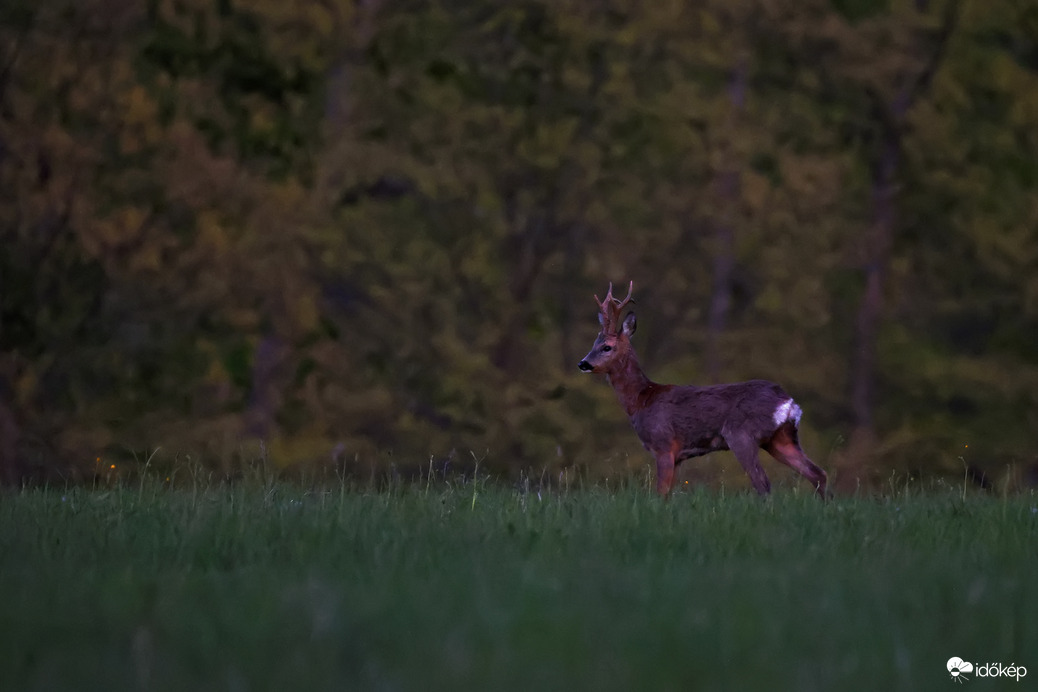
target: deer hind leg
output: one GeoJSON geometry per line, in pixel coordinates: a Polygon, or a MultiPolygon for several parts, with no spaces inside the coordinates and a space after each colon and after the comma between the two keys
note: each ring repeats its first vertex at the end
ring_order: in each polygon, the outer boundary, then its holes
{"type": "Polygon", "coordinates": [[[792,468],[806,478],[812,485],[823,500],[827,498],[827,475],[825,471],[813,463],[807,456],[799,445],[796,429],[787,423],[780,427],[769,441],[764,446],[765,450],[780,462],[792,468]]]}
{"type": "Polygon", "coordinates": [[[767,495],[770,491],[770,482],[758,458],[758,443],[752,438],[746,435],[736,433],[724,436],[726,442],[749,477],[754,488],[759,495],[767,495]]]}

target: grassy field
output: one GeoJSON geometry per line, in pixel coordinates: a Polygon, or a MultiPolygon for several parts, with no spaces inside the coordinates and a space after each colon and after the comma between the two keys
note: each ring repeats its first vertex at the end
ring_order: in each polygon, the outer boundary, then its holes
{"type": "Polygon", "coordinates": [[[325,493],[286,485],[251,484],[170,490],[148,485],[101,490],[40,490],[0,496],[0,679],[4,690],[291,690],[318,689],[468,690],[942,690],[954,684],[944,667],[950,657],[1028,666],[1029,681],[972,679],[967,684],[984,689],[1025,689],[1038,678],[1038,497],[964,496],[952,490],[819,502],[808,493],[783,492],[763,501],[749,495],[701,491],[680,493],[664,504],[642,487],[528,491],[482,482],[437,482],[370,491],[342,487],[325,493]]]}

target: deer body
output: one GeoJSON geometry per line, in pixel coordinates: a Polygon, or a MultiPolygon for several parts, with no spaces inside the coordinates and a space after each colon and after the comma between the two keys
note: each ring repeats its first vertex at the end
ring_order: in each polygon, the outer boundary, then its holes
{"type": "Polygon", "coordinates": [[[642,370],[630,341],[636,326],[636,318],[632,312],[619,324],[619,315],[631,298],[633,281],[625,301],[613,299],[611,285],[605,301],[600,301],[602,331],[579,366],[582,371],[603,373],[607,376],[644,447],[655,456],[657,469],[657,491],[665,497],[672,489],[675,467],[686,459],[721,450],[731,450],[749,476],[756,491],[762,495],[770,492],[770,483],[758,459],[758,449],[763,448],[778,460],[794,469],[810,481],[820,496],[825,497],[827,480],[825,472],[810,461],[799,445],[797,432],[802,410],[778,384],[763,380],[708,386],[658,384],[650,380],[642,370]]]}

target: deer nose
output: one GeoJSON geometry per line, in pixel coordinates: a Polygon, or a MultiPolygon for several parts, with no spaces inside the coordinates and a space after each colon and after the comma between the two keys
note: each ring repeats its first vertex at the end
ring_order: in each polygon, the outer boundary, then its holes
{"type": "Polygon", "coordinates": [[[589,372],[593,370],[593,366],[589,362],[585,360],[581,360],[578,367],[581,371],[589,372]]]}

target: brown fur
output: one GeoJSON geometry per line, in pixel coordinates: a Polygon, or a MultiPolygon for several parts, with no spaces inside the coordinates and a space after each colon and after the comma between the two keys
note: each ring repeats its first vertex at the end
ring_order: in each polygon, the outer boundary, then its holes
{"type": "Polygon", "coordinates": [[[731,450],[747,473],[756,491],[763,495],[770,492],[770,483],[758,458],[758,449],[763,448],[776,459],[804,476],[824,500],[827,486],[826,473],[809,459],[799,445],[796,417],[776,423],[775,415],[780,406],[793,400],[778,384],[763,380],[700,387],[659,384],[651,381],[642,370],[630,341],[637,324],[632,312],[620,324],[618,315],[631,296],[621,302],[613,298],[611,287],[606,299],[600,303],[602,329],[590,351],[580,363],[580,370],[606,374],[643,445],[656,458],[657,490],[662,496],[668,495],[673,485],[675,468],[685,459],[721,450],[731,450]]]}

